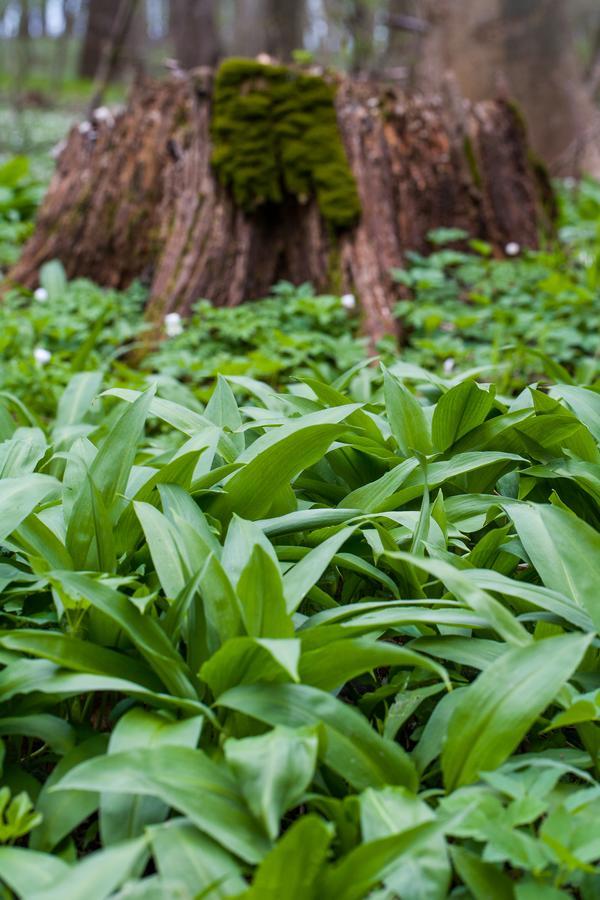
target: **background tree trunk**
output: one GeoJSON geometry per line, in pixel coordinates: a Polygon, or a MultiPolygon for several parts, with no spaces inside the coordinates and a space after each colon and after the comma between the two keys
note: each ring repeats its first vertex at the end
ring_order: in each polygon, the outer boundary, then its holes
{"type": "Polygon", "coordinates": [[[170,0],[171,30],[174,38],[175,52],[176,57],[182,68],[189,69],[199,66],[211,66],[216,64],[220,53],[219,40],[216,19],[215,0],[170,0]]]}
{"type": "Polygon", "coordinates": [[[212,71],[199,69],[188,77],[137,85],[127,109],[114,120],[93,123],[93,129],[74,128],[60,158],[34,234],[8,279],[34,287],[41,263],[59,257],[70,276],[87,276],[103,284],[121,288],[142,277],[151,288],[147,314],[158,323],[168,311],[189,312],[192,303],[203,296],[217,305],[231,306],[266,294],[275,281],[312,282],[316,289],[355,292],[362,306],[365,331],[375,339],[395,330],[393,307],[400,294],[389,273],[393,267],[402,267],[405,250],[427,251],[429,229],[453,225],[491,242],[499,254],[509,240],[536,247],[539,227],[544,218],[540,187],[530,161],[524,130],[512,106],[502,101],[485,101],[472,106],[459,100],[409,100],[389,88],[343,80],[335,98],[340,130],[362,202],[362,218],[355,228],[335,236],[322,220],[315,200],[302,203],[290,196],[282,205],[265,206],[249,216],[241,211],[212,175],[210,138],[212,71]]]}
{"type": "Polygon", "coordinates": [[[81,77],[92,79],[96,78],[103,67],[107,52],[110,53],[115,39],[115,24],[125,20],[128,24],[127,33],[124,40],[120,40],[118,57],[110,64],[113,76],[121,71],[126,63],[134,67],[138,64],[141,56],[138,42],[145,27],[145,23],[140,10],[142,5],[134,0],[89,0],[87,24],[79,61],[79,73],[81,77]],[[127,8],[127,4],[131,4],[132,12],[127,8]]]}
{"type": "Polygon", "coordinates": [[[454,73],[464,94],[474,100],[502,93],[514,97],[520,106],[529,126],[533,148],[550,166],[555,174],[574,174],[579,168],[600,176],[600,115],[585,84],[575,49],[567,4],[562,0],[427,0],[432,27],[425,39],[421,70],[421,85],[425,91],[438,90],[447,70],[454,73]]]}
{"type": "Polygon", "coordinates": [[[305,0],[235,0],[235,20],[234,53],[241,56],[252,57],[262,53],[266,53],[284,61],[289,61],[294,50],[303,47],[306,7],[305,0]]]}

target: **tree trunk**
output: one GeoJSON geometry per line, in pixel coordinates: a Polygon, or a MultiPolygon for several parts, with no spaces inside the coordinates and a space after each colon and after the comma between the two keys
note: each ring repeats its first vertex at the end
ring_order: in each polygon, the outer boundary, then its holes
{"type": "Polygon", "coordinates": [[[252,57],[263,52],[286,62],[290,59],[294,50],[302,47],[306,13],[305,0],[236,0],[236,10],[234,44],[234,52],[239,56],[252,57]]]}
{"type": "MultiPolygon", "coordinates": [[[[115,24],[126,18],[130,23],[133,17],[127,16],[127,10],[123,10],[123,4],[129,0],[89,0],[87,25],[79,62],[79,75],[84,78],[95,79],[100,71],[114,41],[114,34],[115,24]]],[[[125,60],[125,56],[129,56],[129,62],[135,62],[135,48],[125,39],[120,48],[119,56],[111,67],[113,75],[122,70],[125,60]]]]}
{"type": "Polygon", "coordinates": [[[171,29],[175,46],[175,55],[182,68],[189,69],[199,66],[211,66],[216,64],[220,52],[218,31],[216,20],[215,0],[170,0],[171,29]]]}
{"type": "Polygon", "coordinates": [[[438,89],[447,71],[453,71],[463,93],[473,101],[503,93],[514,98],[521,108],[529,126],[533,148],[558,176],[584,170],[600,176],[600,115],[584,82],[576,54],[567,4],[562,0],[428,0],[431,28],[425,40],[421,68],[421,83],[426,92],[438,89]]]}
{"type": "Polygon", "coordinates": [[[442,226],[459,227],[491,243],[499,255],[510,240],[535,248],[541,223],[545,222],[539,174],[532,169],[524,131],[512,106],[502,101],[484,101],[472,106],[457,98],[444,100],[408,99],[388,87],[342,80],[336,90],[336,108],[339,128],[363,208],[358,225],[337,234],[324,222],[314,199],[287,196],[281,204],[268,204],[245,214],[215,178],[211,164],[212,71],[204,69],[160,83],[145,82],[136,86],[127,109],[113,123],[107,120],[73,128],[39,216],[37,228],[8,280],[34,287],[40,265],[48,259],[61,258],[70,277],[85,276],[118,289],[141,277],[149,286],[148,316],[157,323],[171,310],[186,314],[197,299],[207,298],[219,306],[233,306],[265,295],[276,281],[312,282],[316,289],[356,293],[362,306],[364,329],[374,340],[395,330],[393,307],[400,295],[390,273],[393,267],[401,267],[406,250],[428,251],[428,230],[442,226]]]}

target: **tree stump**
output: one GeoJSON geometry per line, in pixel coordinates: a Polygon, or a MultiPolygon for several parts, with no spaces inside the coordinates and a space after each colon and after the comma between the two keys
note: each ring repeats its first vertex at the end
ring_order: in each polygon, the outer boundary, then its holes
{"type": "Polygon", "coordinates": [[[134,89],[127,108],[113,117],[104,110],[71,131],[38,218],[37,228],[8,279],[33,288],[42,262],[58,257],[71,277],[88,277],[103,285],[122,289],[137,278],[149,285],[148,317],[158,324],[167,312],[188,313],[193,302],[203,297],[222,307],[265,296],[276,281],[311,282],[316,289],[355,293],[361,306],[364,331],[374,340],[396,330],[393,308],[400,293],[389,272],[402,265],[406,250],[428,251],[427,234],[433,227],[456,227],[490,242],[499,256],[508,242],[536,248],[541,227],[547,224],[551,188],[531,156],[520,117],[510,103],[500,100],[469,104],[448,90],[448,97],[408,98],[392,87],[339,78],[335,86],[335,107],[340,134],[363,208],[356,226],[337,231],[322,218],[315,197],[284,195],[281,203],[265,203],[249,213],[237,206],[229,189],[218,182],[212,164],[211,120],[214,97],[214,73],[203,68],[186,74],[178,72],[164,82],[141,81],[134,89]]]}

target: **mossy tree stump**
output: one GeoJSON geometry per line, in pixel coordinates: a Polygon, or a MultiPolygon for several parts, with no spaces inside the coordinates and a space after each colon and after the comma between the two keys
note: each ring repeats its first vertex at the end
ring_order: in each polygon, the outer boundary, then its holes
{"type": "Polygon", "coordinates": [[[33,236],[8,279],[33,287],[42,262],[60,258],[70,277],[85,276],[119,289],[139,277],[150,285],[148,316],[158,323],[167,312],[187,313],[195,300],[206,297],[216,305],[233,306],[265,295],[276,281],[312,282],[316,289],[355,292],[361,305],[365,332],[375,339],[396,329],[392,310],[399,293],[389,271],[402,265],[406,250],[427,251],[427,233],[435,227],[457,227],[490,242],[499,254],[509,241],[534,248],[547,216],[548,187],[531,157],[520,119],[511,104],[500,100],[469,104],[455,97],[406,98],[393,88],[341,79],[335,82],[248,62],[246,74],[235,83],[234,68],[226,85],[208,70],[176,75],[164,82],[141,82],[134,90],[127,108],[112,119],[104,115],[73,129],[61,154],[33,236]],[[236,94],[245,99],[261,94],[255,114],[235,102],[236,94]],[[251,148],[251,156],[236,158],[244,143],[251,148]],[[337,117],[338,135],[331,131],[337,117]]]}

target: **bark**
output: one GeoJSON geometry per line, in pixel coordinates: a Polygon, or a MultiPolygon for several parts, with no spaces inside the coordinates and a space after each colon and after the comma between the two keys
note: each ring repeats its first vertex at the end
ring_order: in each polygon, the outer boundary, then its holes
{"type": "Polygon", "coordinates": [[[584,81],[575,48],[567,4],[562,0],[428,0],[431,28],[425,39],[421,70],[421,84],[425,91],[438,90],[448,70],[454,72],[463,94],[474,100],[503,93],[514,98],[521,108],[529,126],[533,148],[557,175],[576,174],[582,169],[600,176],[600,114],[584,81]]]}
{"type": "Polygon", "coordinates": [[[234,51],[237,55],[251,57],[264,53],[285,61],[290,59],[294,50],[301,48],[303,44],[306,11],[305,0],[236,0],[236,10],[234,44],[234,51]]]}
{"type": "Polygon", "coordinates": [[[186,314],[195,300],[204,296],[217,305],[231,306],[266,295],[275,281],[312,282],[317,290],[353,291],[361,302],[365,330],[374,340],[396,329],[392,310],[399,295],[389,270],[402,265],[406,250],[428,251],[427,231],[438,226],[456,226],[491,242],[499,254],[509,240],[535,248],[544,213],[522,126],[510,103],[489,100],[471,106],[455,96],[432,100],[408,99],[390,88],[344,80],[338,86],[336,101],[339,127],[362,202],[362,219],[354,229],[335,235],[324,223],[315,202],[289,198],[281,205],[264,207],[248,216],[236,207],[228,191],[217,183],[212,173],[210,139],[212,71],[197,70],[185,78],[180,75],[162,83],[144,82],[137,85],[127,109],[112,123],[106,120],[72,130],[39,216],[36,231],[8,280],[34,287],[40,265],[51,258],[61,259],[70,277],[85,276],[118,289],[141,277],[149,286],[148,316],[157,323],[171,310],[186,314]]]}
{"type": "Polygon", "coordinates": [[[215,0],[170,0],[171,29],[174,40],[176,58],[183,69],[190,69],[199,66],[211,66],[216,63],[220,53],[215,0]]]}

